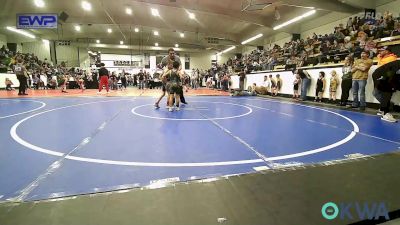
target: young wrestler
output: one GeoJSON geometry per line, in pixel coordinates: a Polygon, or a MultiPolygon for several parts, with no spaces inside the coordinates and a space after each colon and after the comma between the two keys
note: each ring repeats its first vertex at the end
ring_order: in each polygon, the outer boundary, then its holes
{"type": "Polygon", "coordinates": [[[69,93],[66,91],[66,87],[69,79],[69,75],[68,73],[64,75],[63,78],[61,88],[61,92],[64,93],[69,93]]]}
{"type": "Polygon", "coordinates": [[[333,69],[331,73],[330,84],[330,101],[333,101],[331,102],[336,103],[336,94],[337,88],[339,84],[339,80],[337,76],[337,72],[334,70],[333,69]]]}
{"type": "Polygon", "coordinates": [[[180,91],[182,87],[181,81],[181,77],[178,71],[179,67],[179,63],[175,61],[174,63],[173,61],[173,68],[169,74],[169,82],[167,83],[167,87],[169,94],[169,102],[168,100],[169,106],[169,111],[172,112],[174,108],[173,106],[174,104],[174,99],[175,97],[176,110],[178,111],[180,110],[179,106],[180,100],[180,91]]]}
{"type": "MultiPolygon", "coordinates": [[[[164,70],[162,76],[161,74],[162,88],[162,94],[156,102],[154,106],[156,109],[160,108],[159,105],[160,102],[165,95],[167,90],[166,86],[169,80],[169,76],[173,67],[172,67],[173,62],[171,60],[168,65],[164,70]]],[[[168,97],[167,98],[168,100],[168,97]]],[[[167,104],[168,106],[168,103],[167,104]]]]}

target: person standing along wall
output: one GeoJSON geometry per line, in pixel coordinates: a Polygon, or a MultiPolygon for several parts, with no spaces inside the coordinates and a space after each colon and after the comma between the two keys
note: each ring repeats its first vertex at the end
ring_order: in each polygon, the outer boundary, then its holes
{"type": "Polygon", "coordinates": [[[321,71],[319,73],[319,77],[317,81],[316,88],[316,92],[314,101],[317,102],[322,102],[323,94],[323,93],[325,90],[326,85],[325,76],[325,72],[321,71]]]}
{"type": "MultiPolygon", "coordinates": [[[[383,74],[377,74],[382,76],[376,80],[374,78],[374,89],[373,94],[380,103],[380,108],[378,111],[377,115],[380,115],[382,120],[389,122],[397,122],[393,115],[389,113],[390,107],[390,101],[394,92],[395,92],[394,86],[399,85],[390,83],[393,82],[399,82],[396,79],[389,81],[388,78],[383,79],[383,74]]],[[[386,45],[378,50],[379,51],[378,58],[378,68],[384,65],[397,60],[397,56],[390,51],[386,45]]],[[[394,70],[390,72],[395,72],[394,70]]],[[[398,76],[397,74],[393,76],[398,76]]]]}
{"type": "Polygon", "coordinates": [[[339,84],[339,79],[337,77],[337,72],[334,70],[331,71],[330,86],[330,90],[329,88],[330,94],[329,101],[332,103],[336,103],[336,94],[337,88],[339,84]]]}
{"type": "Polygon", "coordinates": [[[347,104],[348,99],[349,95],[349,92],[352,87],[352,73],[351,71],[354,60],[353,59],[351,56],[347,56],[345,59],[344,65],[342,69],[343,76],[342,77],[341,88],[342,90],[340,102],[338,105],[341,106],[346,106],[347,104]]]}
{"type": "Polygon", "coordinates": [[[23,61],[20,57],[17,61],[17,63],[14,68],[17,78],[18,79],[20,84],[19,87],[19,91],[18,95],[28,95],[26,92],[27,84],[27,80],[28,76],[27,71],[24,65],[23,66],[23,61]]]}
{"type": "Polygon", "coordinates": [[[105,68],[105,64],[103,63],[101,63],[101,67],[98,72],[99,73],[100,81],[99,88],[99,92],[97,93],[101,93],[102,89],[103,89],[103,85],[105,85],[107,93],[109,93],[109,86],[108,82],[109,76],[109,71],[105,68]]]}
{"type": "Polygon", "coordinates": [[[352,83],[353,97],[353,101],[352,108],[358,108],[362,111],[364,111],[366,106],[365,93],[365,89],[367,82],[368,76],[368,72],[373,63],[373,61],[372,60],[368,58],[369,54],[369,52],[363,51],[361,54],[361,58],[356,60],[355,60],[354,64],[352,68],[352,83]]]}
{"type": "Polygon", "coordinates": [[[244,89],[244,84],[246,75],[245,74],[244,70],[242,69],[239,74],[239,87],[240,91],[243,91],[244,89]]]}
{"type": "Polygon", "coordinates": [[[144,74],[142,69],[140,69],[140,71],[137,76],[138,76],[138,83],[139,81],[138,88],[140,89],[144,89],[145,74],[144,74]]]}
{"type": "Polygon", "coordinates": [[[300,75],[301,81],[301,95],[300,100],[303,101],[307,100],[307,92],[310,85],[311,79],[310,75],[304,70],[300,69],[295,72],[295,73],[300,75]]]}

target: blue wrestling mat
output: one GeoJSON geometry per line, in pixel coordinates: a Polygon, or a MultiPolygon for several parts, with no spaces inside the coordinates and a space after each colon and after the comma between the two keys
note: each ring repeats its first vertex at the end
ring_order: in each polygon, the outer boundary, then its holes
{"type": "Polygon", "coordinates": [[[0,201],[27,201],[153,185],[163,181],[184,181],[246,173],[277,168],[288,165],[300,165],[347,158],[352,155],[363,156],[388,152],[398,150],[400,146],[400,125],[381,121],[380,117],[351,111],[322,108],[255,97],[234,98],[230,97],[187,97],[188,104],[179,111],[170,112],[164,107],[154,109],[155,98],[145,97],[132,98],[114,97],[110,98],[96,97],[63,98],[0,99],[0,201]]]}

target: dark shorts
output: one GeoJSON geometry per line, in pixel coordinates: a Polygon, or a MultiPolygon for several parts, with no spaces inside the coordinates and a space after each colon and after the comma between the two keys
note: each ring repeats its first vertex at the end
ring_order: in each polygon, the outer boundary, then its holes
{"type": "Polygon", "coordinates": [[[167,91],[166,86],[167,85],[163,83],[162,86],[162,91],[165,92],[167,91]]]}
{"type": "Polygon", "coordinates": [[[175,83],[169,83],[167,86],[168,93],[171,94],[179,94],[180,92],[180,88],[181,88],[179,84],[175,83]]]}

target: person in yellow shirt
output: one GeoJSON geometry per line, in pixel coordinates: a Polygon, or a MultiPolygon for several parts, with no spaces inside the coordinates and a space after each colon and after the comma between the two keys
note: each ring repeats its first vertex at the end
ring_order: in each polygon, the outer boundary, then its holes
{"type": "Polygon", "coordinates": [[[372,59],[368,59],[369,53],[370,52],[364,51],[361,54],[361,58],[356,60],[355,61],[352,67],[352,81],[353,101],[352,108],[358,108],[358,106],[361,111],[364,111],[366,106],[365,95],[365,89],[367,82],[368,76],[368,72],[373,63],[372,59]]]}
{"type": "Polygon", "coordinates": [[[330,100],[331,102],[336,103],[336,94],[337,88],[339,84],[339,79],[337,77],[337,72],[334,70],[333,69],[331,73],[330,84],[330,100]]]}
{"type": "MultiPolygon", "coordinates": [[[[374,89],[373,94],[378,101],[380,102],[380,108],[378,111],[377,115],[380,115],[382,120],[389,122],[397,122],[397,121],[393,116],[393,115],[389,113],[390,105],[390,101],[394,90],[390,89],[390,85],[384,85],[389,87],[387,88],[386,88],[378,90],[377,86],[377,82],[378,81],[374,80],[374,89]]],[[[378,68],[381,66],[386,64],[397,60],[397,56],[389,50],[388,46],[384,46],[378,49],[378,68]]]]}

